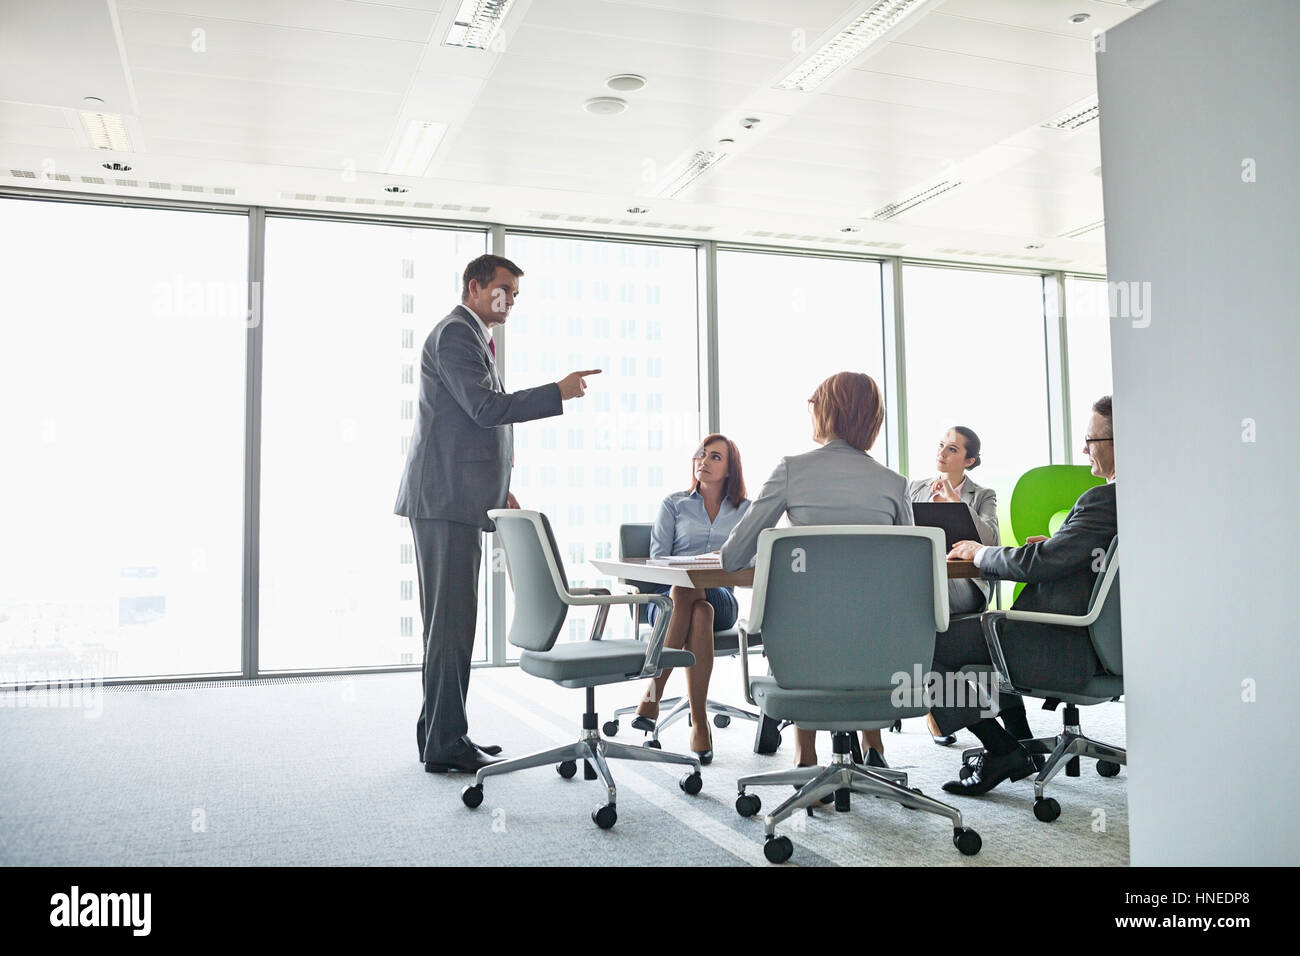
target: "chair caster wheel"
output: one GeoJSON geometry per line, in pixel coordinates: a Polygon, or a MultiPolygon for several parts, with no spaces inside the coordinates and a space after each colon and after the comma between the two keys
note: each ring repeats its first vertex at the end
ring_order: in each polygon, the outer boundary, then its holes
{"type": "Polygon", "coordinates": [[[1045,822],[1051,822],[1059,818],[1061,809],[1058,801],[1050,797],[1036,800],[1033,807],[1034,816],[1040,821],[1045,822]]]}
{"type": "Polygon", "coordinates": [[[614,720],[607,721],[602,724],[602,731],[605,736],[612,737],[617,735],[619,728],[619,721],[616,719],[614,720]]]}
{"type": "Polygon", "coordinates": [[[702,788],[702,777],[699,771],[692,771],[684,774],[679,780],[679,786],[686,794],[694,796],[701,792],[702,788]]]}
{"type": "Polygon", "coordinates": [[[783,863],[789,860],[793,853],[793,844],[787,836],[769,837],[764,844],[764,856],[771,863],[783,863]]]}
{"type": "Polygon", "coordinates": [[[735,804],[735,809],[740,816],[746,818],[756,815],[761,809],[761,801],[757,795],[747,794],[742,794],[737,797],[735,804]]]}
{"type": "Polygon", "coordinates": [[[481,784],[466,785],[462,790],[461,795],[464,805],[472,809],[480,806],[483,800],[483,788],[481,784]]]}
{"type": "Polygon", "coordinates": [[[1117,776],[1120,772],[1120,764],[1106,760],[1098,760],[1096,763],[1096,770],[1099,775],[1106,778],[1117,776]]]}
{"type": "Polygon", "coordinates": [[[607,830],[611,828],[615,825],[617,818],[615,806],[611,804],[607,804],[598,807],[592,812],[591,817],[593,821],[599,828],[607,830]]]}
{"type": "Polygon", "coordinates": [[[713,722],[716,727],[720,729],[724,729],[730,725],[731,721],[731,717],[726,714],[715,714],[713,718],[713,722]]]}
{"type": "Polygon", "coordinates": [[[662,745],[660,741],[652,738],[643,742],[642,746],[647,748],[656,749],[662,749],[662,745]]]}
{"type": "Polygon", "coordinates": [[[563,779],[570,779],[574,777],[577,771],[576,762],[571,760],[559,762],[556,766],[556,771],[563,779]]]}
{"type": "Polygon", "coordinates": [[[975,830],[967,827],[954,829],[953,841],[955,846],[963,856],[973,856],[979,853],[982,846],[982,839],[975,830]]]}

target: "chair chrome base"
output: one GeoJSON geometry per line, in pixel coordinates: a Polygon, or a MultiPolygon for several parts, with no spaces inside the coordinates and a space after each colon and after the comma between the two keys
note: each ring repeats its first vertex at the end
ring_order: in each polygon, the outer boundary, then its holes
{"type": "MultiPolygon", "coordinates": [[[[655,730],[649,738],[658,741],[660,732],[689,713],[689,700],[685,697],[664,699],[661,703],[661,707],[671,707],[668,713],[656,720],[655,730]]],[[[708,713],[722,716],[726,719],[721,723],[715,722],[720,728],[729,724],[731,719],[743,719],[757,722],[761,718],[759,713],[714,701],[710,699],[706,701],[706,709],[708,713]]],[[[615,723],[621,717],[637,712],[637,705],[618,708],[614,712],[615,723]]]]}
{"type": "MultiPolygon", "coordinates": [[[[1034,781],[1036,802],[1043,800],[1045,787],[1062,769],[1067,769],[1071,763],[1080,757],[1096,759],[1102,764],[1126,765],[1126,750],[1099,742],[1082,734],[1078,726],[1064,728],[1062,733],[1052,737],[1034,738],[1021,741],[1022,745],[1043,745],[1049,747],[1051,751],[1034,781]]],[[[985,751],[983,747],[967,749],[962,755],[963,766],[968,765],[985,751]]]]}
{"type": "Polygon", "coordinates": [[[604,740],[597,729],[583,729],[578,740],[574,743],[495,763],[478,770],[471,788],[481,791],[484,780],[488,777],[550,764],[585,761],[588,769],[587,779],[595,779],[597,775],[604,781],[607,792],[607,806],[612,809],[616,804],[617,790],[606,759],[621,759],[683,765],[692,769],[680,782],[683,790],[692,795],[699,792],[700,761],[694,757],[661,750],[623,744],[604,740]],[[687,785],[686,779],[693,775],[696,783],[687,785]]]}
{"type": "MultiPolygon", "coordinates": [[[[847,753],[835,753],[830,764],[823,767],[795,768],[738,778],[738,810],[748,787],[772,785],[798,785],[801,789],[764,817],[764,834],[766,842],[776,839],[776,826],[799,810],[820,805],[822,797],[836,795],[835,810],[845,812],[849,809],[848,794],[855,793],[888,799],[908,808],[924,811],[950,819],[954,829],[954,841],[962,848],[961,835],[968,834],[966,847],[974,846],[974,850],[962,849],[963,853],[978,852],[978,836],[963,826],[961,813],[955,808],[908,787],[908,776],[905,772],[856,764],[847,753]]],[[[775,862],[788,858],[788,851],[767,857],[775,862]]]]}

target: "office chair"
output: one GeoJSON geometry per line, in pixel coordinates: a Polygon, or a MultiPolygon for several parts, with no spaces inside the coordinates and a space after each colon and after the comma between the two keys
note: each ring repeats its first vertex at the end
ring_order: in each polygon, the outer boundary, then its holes
{"type": "MultiPolygon", "coordinates": [[[[648,523],[625,523],[620,526],[620,559],[649,557],[652,525],[648,523]]],[[[660,703],[661,715],[656,721],[655,728],[643,746],[660,748],[659,734],[684,716],[689,717],[689,700],[683,696],[663,699],[660,703]],[[669,708],[667,715],[661,714],[664,708],[669,708]]],[[[714,714],[713,723],[717,728],[726,728],[734,717],[758,722],[760,714],[709,699],[706,704],[707,712],[714,714]]],[[[734,656],[739,653],[739,631],[734,627],[714,632],[714,658],[734,656]]],[[[614,711],[614,718],[602,725],[602,730],[608,736],[615,736],[619,729],[619,718],[636,711],[637,705],[620,707],[614,711]]],[[[629,605],[637,631],[648,631],[647,618],[648,604],[629,605]]],[[[625,582],[641,591],[648,591],[655,586],[647,582],[629,581],[625,582]]]]}
{"type": "Polygon", "coordinates": [[[739,777],[736,811],[745,818],[760,811],[761,800],[746,791],[753,786],[793,784],[801,788],[764,818],[765,856],[771,862],[786,862],[794,851],[789,837],[775,835],[775,826],[792,814],[833,794],[836,811],[848,812],[851,793],[871,795],[948,818],[953,824],[953,843],[964,856],[978,854],[982,841],[974,830],[963,826],[960,811],[909,787],[906,772],[858,765],[851,757],[853,731],[886,727],[898,716],[920,716],[927,712],[927,693],[917,680],[931,670],[936,633],[948,627],[948,602],[943,531],[937,528],[885,526],[805,526],[760,532],[751,616],[740,624],[741,659],[747,699],[773,718],[791,720],[802,728],[832,731],[833,754],[831,764],[739,777]],[[761,635],[772,676],[749,677],[747,651],[751,637],[761,635]]]}
{"type": "Polygon", "coordinates": [[[604,741],[599,734],[594,692],[596,686],[655,677],[662,667],[685,667],[695,663],[689,651],[663,649],[671,600],[661,595],[610,595],[606,589],[568,588],[560,554],[547,518],[539,512],[514,509],[495,509],[488,512],[504,546],[507,568],[515,595],[515,605],[508,640],[521,649],[519,665],[524,672],[571,688],[586,688],[586,706],[577,742],[486,766],[477,771],[475,782],[462,789],[462,801],[472,809],[482,804],[485,778],[555,762],[558,775],[568,780],[576,775],[577,761],[583,760],[585,780],[604,779],[608,799],[592,812],[592,820],[604,830],[616,823],[616,789],[606,758],[616,758],[685,765],[692,768],[679,779],[680,789],[693,796],[703,788],[698,758],[604,741]],[[610,605],[656,603],[662,611],[649,641],[601,640],[610,605]],[[597,609],[589,640],[555,643],[571,607],[593,607],[597,609]]]}
{"type": "MultiPolygon", "coordinates": [[[[1079,757],[1095,758],[1097,772],[1104,777],[1115,777],[1126,762],[1126,749],[1095,741],[1081,732],[1078,706],[1118,700],[1124,691],[1122,663],[1122,639],[1120,619],[1118,536],[1111,541],[1085,614],[1073,615],[1009,610],[987,612],[980,618],[1001,690],[1065,703],[1062,733],[1053,737],[1037,738],[1022,743],[1052,748],[1035,779],[1034,815],[1039,821],[1052,822],[1060,816],[1060,802],[1043,794],[1046,786],[1064,766],[1067,776],[1079,776],[1079,757]],[[1097,673],[1080,685],[1072,687],[1025,685],[1008,669],[1001,645],[999,629],[1005,621],[1087,628],[1098,662],[1097,673]]],[[[970,764],[984,749],[974,748],[964,751],[961,775],[964,779],[972,772],[970,764]]]]}

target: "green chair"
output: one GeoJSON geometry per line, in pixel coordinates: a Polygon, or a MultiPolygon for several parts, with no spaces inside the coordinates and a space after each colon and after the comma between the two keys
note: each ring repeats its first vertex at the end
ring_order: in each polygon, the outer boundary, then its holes
{"type": "MultiPolygon", "coordinates": [[[[1028,537],[1036,535],[1050,536],[1057,531],[1079,497],[1089,489],[1105,483],[1105,479],[1094,476],[1087,465],[1048,465],[1030,469],[1019,478],[1012,492],[1009,512],[1012,533],[1017,544],[1023,544],[1028,537]]],[[[1018,583],[1013,590],[1013,601],[1024,587],[1023,583],[1018,583]]]]}

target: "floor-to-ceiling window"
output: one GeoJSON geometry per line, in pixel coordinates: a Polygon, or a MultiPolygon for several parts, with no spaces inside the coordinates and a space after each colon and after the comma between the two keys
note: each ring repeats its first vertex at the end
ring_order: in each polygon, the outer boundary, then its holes
{"type": "Polygon", "coordinates": [[[0,681],[231,672],[240,667],[247,246],[247,216],[0,198],[0,448],[0,681]]]}
{"type": "Polygon", "coordinates": [[[975,430],[982,442],[982,465],[971,474],[976,483],[997,490],[1004,540],[1009,539],[1009,501],[1016,479],[1028,469],[1051,462],[1043,288],[1043,277],[1036,275],[908,265],[903,270],[909,476],[916,479],[936,474],[935,454],[947,428],[960,424],[975,430]]]}
{"type": "Polygon", "coordinates": [[[1091,415],[1091,406],[1098,398],[1111,392],[1112,386],[1110,351],[1110,325],[1107,284],[1104,280],[1070,277],[1065,278],[1066,302],[1067,352],[1069,367],[1069,401],[1072,434],[1065,437],[1075,451],[1074,460],[1084,462],[1079,449],[1091,415]]]}
{"type": "MultiPolygon", "coordinates": [[[[259,667],[264,670],[338,668],[421,663],[422,655],[419,589],[410,526],[392,512],[414,422],[422,348],[431,328],[459,302],[462,266],[486,250],[486,232],[270,217],[266,224],[261,492],[259,667]]],[[[486,660],[486,612],[480,605],[475,657],[486,660]]]]}
{"type": "MultiPolygon", "coordinates": [[[[781,458],[813,449],[807,400],[821,381],[839,371],[866,372],[884,388],[884,362],[881,311],[881,267],[878,261],[723,250],[717,255],[718,357],[721,430],[738,443],[752,498],[781,458]]],[[[872,454],[883,462],[885,441],[883,429],[872,454]]]]}
{"type": "MultiPolygon", "coordinates": [[[[609,586],[587,563],[592,557],[617,557],[619,523],[652,520],[664,495],[688,485],[691,455],[701,435],[698,358],[697,250],[690,247],[507,233],[505,254],[523,270],[518,301],[505,328],[504,370],[508,391],[558,380],[573,370],[599,369],[585,397],[564,403],[564,415],[516,425],[512,489],[523,507],[542,511],[550,517],[571,581],[578,586],[609,586]]],[[[607,627],[609,637],[631,636],[630,621],[626,614],[611,614],[607,627]]],[[[574,614],[564,636],[571,639],[586,637],[587,618],[574,614]]]]}

